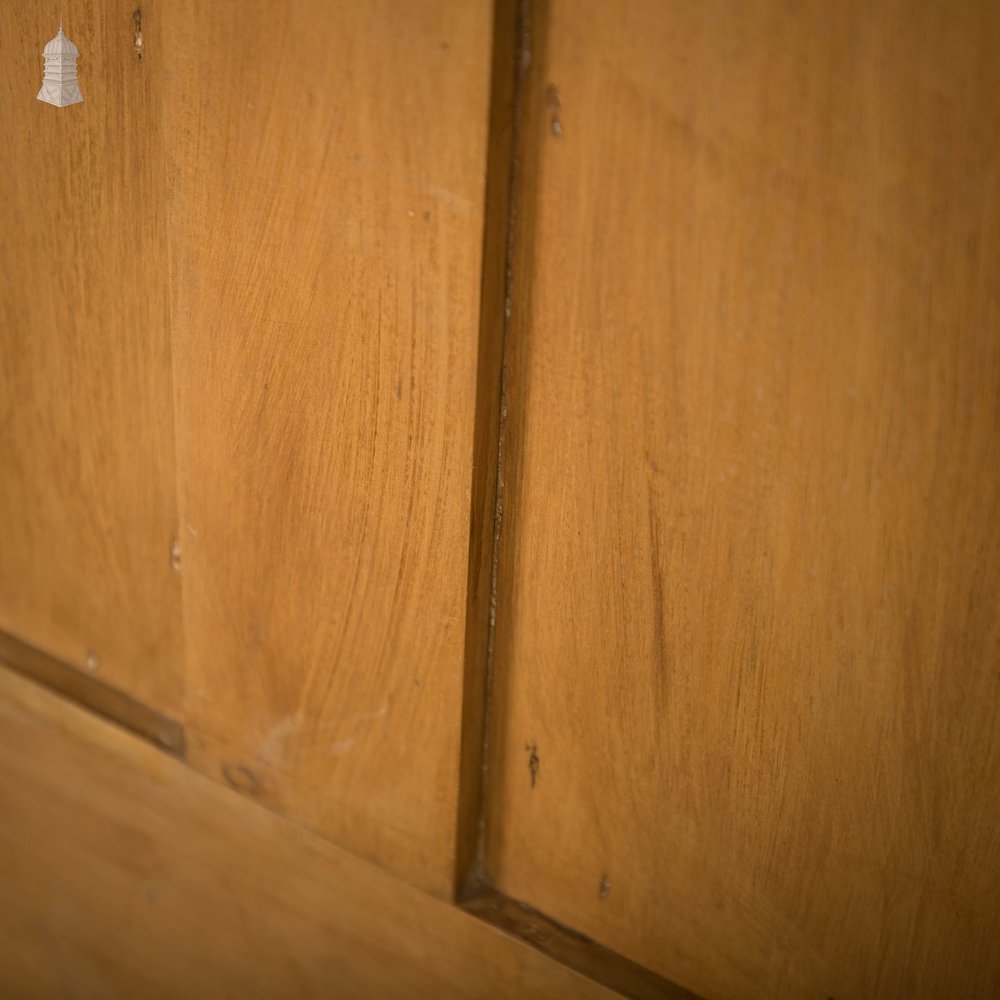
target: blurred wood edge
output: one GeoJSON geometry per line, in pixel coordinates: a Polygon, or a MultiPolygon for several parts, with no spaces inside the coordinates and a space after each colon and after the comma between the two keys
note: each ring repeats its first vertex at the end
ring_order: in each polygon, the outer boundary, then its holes
{"type": "Polygon", "coordinates": [[[87,995],[175,996],[180,988],[197,986],[200,995],[297,996],[464,997],[609,997],[607,989],[460,909],[425,894],[207,778],[17,674],[0,669],[0,991],[8,995],[49,995],[67,986],[87,995]]]}

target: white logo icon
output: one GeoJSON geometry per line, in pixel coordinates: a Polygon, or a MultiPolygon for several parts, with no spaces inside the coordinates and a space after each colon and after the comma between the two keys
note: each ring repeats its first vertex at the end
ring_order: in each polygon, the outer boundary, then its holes
{"type": "Polygon", "coordinates": [[[45,45],[43,52],[45,64],[43,83],[37,96],[38,100],[62,107],[81,102],[83,98],[77,79],[76,61],[79,55],[79,51],[75,44],[63,34],[61,20],[58,34],[45,45]]]}

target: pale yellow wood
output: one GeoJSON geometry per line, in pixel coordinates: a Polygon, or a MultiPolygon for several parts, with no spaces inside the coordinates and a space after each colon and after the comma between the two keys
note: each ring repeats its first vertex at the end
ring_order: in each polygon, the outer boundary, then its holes
{"type": "Polygon", "coordinates": [[[451,906],[431,898],[187,768],[129,734],[0,669],[0,994],[15,997],[259,997],[412,998],[573,997],[611,1000],[613,994],[451,906]]]}
{"type": "Polygon", "coordinates": [[[622,3],[559,0],[535,6],[508,362],[507,421],[491,753],[488,865],[498,887],[707,998],[990,997],[1000,986],[1000,371],[1000,10],[993,2],[622,3]]]}
{"type": "Polygon", "coordinates": [[[193,764],[440,896],[451,894],[455,851],[458,762],[492,6],[485,0],[356,3],[184,2],[163,11],[165,98],[170,167],[175,369],[187,673],[188,751],[193,764]]]}
{"type": "MultiPolygon", "coordinates": [[[[159,38],[149,39],[149,62],[139,63],[134,52],[133,3],[63,3],[0,5],[0,111],[4,148],[0,161],[0,630],[10,633],[83,671],[90,667],[99,679],[171,715],[181,708],[180,586],[169,556],[177,527],[161,119],[161,77],[154,69],[159,57],[159,38]],[[78,70],[84,102],[61,109],[36,100],[42,77],[42,47],[58,31],[60,11],[65,30],[80,50],[78,70]]],[[[159,3],[143,4],[155,20],[159,3]]]]}

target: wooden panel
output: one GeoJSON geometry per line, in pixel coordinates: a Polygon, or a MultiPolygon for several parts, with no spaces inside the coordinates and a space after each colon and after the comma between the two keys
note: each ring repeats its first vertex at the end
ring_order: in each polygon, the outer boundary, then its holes
{"type": "Polygon", "coordinates": [[[263,802],[437,894],[451,894],[455,853],[457,786],[489,71],[490,5],[484,0],[356,3],[186,2],[165,11],[175,293],[175,342],[190,760],[263,802]]]}
{"type": "MultiPolygon", "coordinates": [[[[84,103],[61,109],[36,100],[42,77],[42,47],[59,29],[54,5],[4,4],[0,10],[0,111],[6,145],[0,164],[0,627],[80,670],[90,667],[100,680],[171,714],[181,705],[180,590],[170,557],[176,522],[161,120],[161,80],[134,56],[133,4],[107,0],[88,4],[69,1],[60,7],[66,32],[81,51],[78,68],[84,103]]],[[[155,62],[157,39],[148,46],[155,62]]]]}
{"type": "Polygon", "coordinates": [[[1000,720],[1000,60],[1000,7],[990,2],[715,3],[555,1],[536,7],[522,160],[534,193],[519,212],[506,398],[507,412],[487,859],[496,887],[709,998],[990,996],[1000,986],[1000,720]]]}
{"type": "Polygon", "coordinates": [[[174,997],[182,995],[260,997],[569,997],[609,999],[615,995],[463,912],[427,896],[196,773],[134,738],[0,669],[0,991],[9,996],[174,997]]]}

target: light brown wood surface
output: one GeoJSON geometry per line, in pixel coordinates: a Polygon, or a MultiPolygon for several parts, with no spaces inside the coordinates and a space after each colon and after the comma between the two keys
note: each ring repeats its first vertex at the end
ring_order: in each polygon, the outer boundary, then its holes
{"type": "Polygon", "coordinates": [[[497,997],[609,998],[615,995],[459,910],[431,898],[187,768],[129,734],[0,669],[0,990],[5,996],[168,997],[492,998],[497,997]]]}
{"type": "Polygon", "coordinates": [[[194,765],[433,893],[451,894],[454,863],[491,25],[489,3],[443,0],[427,3],[198,3],[186,0],[163,12],[173,280],[174,345],[187,679],[188,754],[194,765]]]}
{"type": "Polygon", "coordinates": [[[1000,982],[1000,719],[1000,7],[990,2],[715,3],[556,1],[535,5],[522,163],[533,193],[519,211],[506,397],[507,423],[490,769],[487,866],[498,889],[709,998],[995,996],[1000,982]]]}
{"type": "MultiPolygon", "coordinates": [[[[170,715],[181,709],[180,586],[169,557],[177,526],[161,121],[161,78],[134,57],[132,4],[75,2],[62,4],[2,4],[0,13],[0,106],[4,151],[0,159],[0,628],[170,715]],[[84,103],[60,109],[36,100],[43,73],[42,46],[57,33],[61,10],[65,31],[80,49],[78,72],[84,103]]],[[[160,46],[154,37],[148,45],[155,63],[160,46]]]]}

